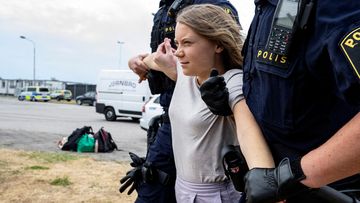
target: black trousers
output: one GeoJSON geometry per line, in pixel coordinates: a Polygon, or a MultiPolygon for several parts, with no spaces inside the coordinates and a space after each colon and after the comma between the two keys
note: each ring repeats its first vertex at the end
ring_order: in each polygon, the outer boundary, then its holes
{"type": "Polygon", "coordinates": [[[159,182],[151,183],[142,183],[137,189],[138,196],[135,202],[138,203],[176,203],[175,192],[175,184],[176,172],[174,160],[173,155],[171,133],[171,128],[170,123],[163,123],[158,130],[155,140],[149,147],[149,151],[147,156],[146,161],[151,162],[154,167],[168,174],[172,180],[168,184],[164,185],[159,182]]]}

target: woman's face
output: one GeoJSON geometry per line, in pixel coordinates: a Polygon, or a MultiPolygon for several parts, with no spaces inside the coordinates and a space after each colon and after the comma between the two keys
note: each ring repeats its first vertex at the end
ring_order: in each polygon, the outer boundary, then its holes
{"type": "Polygon", "coordinates": [[[215,43],[199,35],[193,31],[193,29],[186,25],[181,23],[177,23],[175,33],[175,41],[177,45],[177,50],[175,54],[178,58],[183,70],[184,75],[191,76],[198,76],[206,79],[209,76],[211,68],[214,68],[216,59],[215,55],[219,53],[223,50],[218,47],[215,43]]]}

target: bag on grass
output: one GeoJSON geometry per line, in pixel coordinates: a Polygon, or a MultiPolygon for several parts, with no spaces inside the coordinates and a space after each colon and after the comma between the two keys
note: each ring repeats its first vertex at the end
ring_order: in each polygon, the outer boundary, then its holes
{"type": "Polygon", "coordinates": [[[93,134],[93,131],[91,126],[85,126],[81,128],[78,128],[72,132],[70,136],[68,136],[67,142],[63,144],[62,148],[60,149],[67,151],[77,151],[77,144],[79,140],[82,136],[82,135],[87,134],[93,134]]]}
{"type": "Polygon", "coordinates": [[[111,134],[108,132],[102,127],[94,136],[95,140],[95,152],[111,152],[115,149],[116,150],[118,150],[117,146],[113,139],[112,138],[111,134]]]}
{"type": "Polygon", "coordinates": [[[79,140],[77,144],[77,152],[94,152],[95,140],[92,134],[84,134],[79,140]]]}

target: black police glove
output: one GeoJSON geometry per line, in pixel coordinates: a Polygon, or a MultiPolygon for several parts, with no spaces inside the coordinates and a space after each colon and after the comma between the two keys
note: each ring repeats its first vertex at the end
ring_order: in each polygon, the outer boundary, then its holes
{"type": "Polygon", "coordinates": [[[247,196],[247,203],[270,203],[282,200],[297,194],[305,191],[310,189],[304,185],[299,182],[305,178],[305,177],[301,169],[300,164],[300,159],[290,162],[294,165],[292,167],[288,158],[284,158],[276,168],[269,169],[261,168],[255,168],[250,170],[246,175],[244,179],[245,181],[245,192],[247,196]]]}
{"type": "Polygon", "coordinates": [[[142,168],[142,173],[143,181],[150,184],[156,182],[158,179],[158,170],[154,167],[153,167],[151,162],[145,162],[142,168]]]}
{"type": "Polygon", "coordinates": [[[127,194],[130,195],[138,186],[143,180],[142,171],[143,166],[145,162],[145,158],[141,158],[135,154],[131,152],[129,152],[130,157],[132,160],[133,161],[129,164],[134,168],[132,169],[126,173],[126,176],[121,179],[120,182],[121,186],[119,190],[120,193],[124,192],[128,187],[130,187],[127,194]]]}
{"type": "Polygon", "coordinates": [[[229,93],[227,87],[226,89],[226,84],[223,77],[222,76],[218,76],[218,72],[216,69],[212,69],[210,76],[200,87],[201,96],[203,100],[206,104],[210,110],[210,111],[216,115],[227,116],[232,115],[232,111],[230,107],[228,102],[229,98],[229,93]]]}

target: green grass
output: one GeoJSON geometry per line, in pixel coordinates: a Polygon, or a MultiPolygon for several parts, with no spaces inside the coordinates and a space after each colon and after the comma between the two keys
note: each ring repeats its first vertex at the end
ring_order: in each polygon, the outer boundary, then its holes
{"type": "Polygon", "coordinates": [[[51,185],[58,186],[64,186],[64,187],[73,184],[68,180],[70,179],[66,176],[62,178],[57,178],[50,182],[51,185]]]}
{"type": "Polygon", "coordinates": [[[35,165],[35,166],[26,167],[27,170],[47,170],[50,168],[48,167],[47,167],[35,165]]]}
{"type": "Polygon", "coordinates": [[[72,154],[66,153],[57,153],[39,152],[33,152],[25,155],[29,157],[29,158],[41,161],[48,163],[52,163],[65,162],[73,160],[77,160],[81,157],[72,154]]]}

